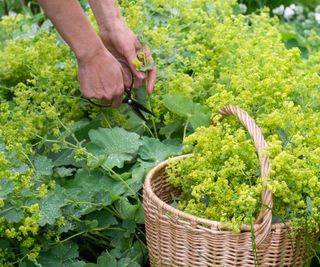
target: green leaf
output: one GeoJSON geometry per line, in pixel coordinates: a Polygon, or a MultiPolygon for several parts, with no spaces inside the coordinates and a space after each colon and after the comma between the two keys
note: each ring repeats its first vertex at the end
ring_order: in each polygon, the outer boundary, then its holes
{"type": "Polygon", "coordinates": [[[139,224],[143,224],[144,222],[144,210],[142,205],[139,205],[139,206],[136,212],[135,217],[135,222],[139,224]]]}
{"type": "Polygon", "coordinates": [[[21,265],[21,267],[42,267],[42,265],[38,264],[35,263],[28,260],[24,261],[23,261],[21,265]]]}
{"type": "Polygon", "coordinates": [[[146,130],[146,123],[130,108],[129,110],[129,107],[127,112],[128,114],[128,118],[126,122],[124,127],[128,130],[132,132],[134,132],[140,135],[144,135],[143,134],[146,130]]]}
{"type": "Polygon", "coordinates": [[[97,267],[112,267],[117,266],[117,262],[115,258],[113,257],[108,253],[104,253],[103,255],[99,257],[97,263],[97,267]]]}
{"type": "Polygon", "coordinates": [[[38,176],[47,176],[52,175],[53,171],[53,167],[54,167],[52,160],[44,156],[37,156],[34,161],[34,166],[36,170],[38,176]]]}
{"type": "Polygon", "coordinates": [[[156,64],[153,60],[149,62],[144,64],[140,67],[139,66],[139,71],[146,72],[146,71],[151,70],[155,67],[156,64]]]}
{"type": "Polygon", "coordinates": [[[140,157],[144,160],[151,161],[158,163],[166,159],[171,156],[178,155],[182,153],[183,146],[181,145],[173,145],[165,144],[161,142],[157,139],[145,137],[143,137],[142,140],[142,145],[140,148],[138,153],[140,157]]]}
{"type": "Polygon", "coordinates": [[[108,211],[104,209],[100,211],[95,211],[91,213],[86,215],[85,218],[88,220],[97,220],[98,224],[98,227],[102,228],[106,228],[112,225],[114,225],[118,223],[114,216],[108,211]]]}
{"type": "Polygon", "coordinates": [[[16,184],[12,181],[5,178],[0,178],[0,198],[4,198],[10,193],[14,190],[14,185],[16,184]]]}
{"type": "Polygon", "coordinates": [[[186,118],[190,118],[192,114],[192,111],[194,103],[189,99],[185,97],[178,95],[165,95],[163,98],[163,104],[173,113],[186,118]]]}
{"type": "Polygon", "coordinates": [[[54,224],[56,219],[60,217],[62,215],[61,210],[62,207],[66,205],[65,197],[66,199],[66,197],[64,193],[65,190],[61,187],[57,185],[55,189],[47,194],[40,202],[40,214],[41,218],[39,222],[39,226],[43,226],[46,224],[50,224],[50,225],[54,224]]]}
{"type": "Polygon", "coordinates": [[[127,252],[125,256],[128,258],[134,259],[134,260],[142,266],[145,266],[147,251],[146,247],[145,249],[145,244],[140,240],[138,240],[134,242],[134,243],[127,252]]]}
{"type": "Polygon", "coordinates": [[[101,204],[105,206],[107,206],[111,204],[119,198],[117,195],[111,192],[107,189],[102,189],[101,191],[97,192],[93,195],[92,201],[95,203],[97,203],[101,204]]]}
{"type": "Polygon", "coordinates": [[[14,208],[11,206],[5,206],[4,208],[0,210],[0,213],[2,217],[6,219],[8,223],[17,223],[21,221],[24,217],[24,214],[22,210],[18,208],[14,208]]]}
{"type": "Polygon", "coordinates": [[[114,194],[109,196],[111,197],[110,202],[115,200],[114,196],[117,196],[122,194],[127,190],[125,186],[121,181],[116,181],[107,173],[100,170],[90,171],[86,169],[79,169],[76,174],[75,178],[66,183],[65,188],[70,189],[80,189],[71,194],[67,190],[68,196],[72,199],[76,199],[84,201],[92,201],[96,197],[98,192],[103,192],[101,193],[108,192],[112,193],[114,194]]]}
{"type": "Polygon", "coordinates": [[[11,171],[15,174],[24,174],[30,169],[28,165],[24,163],[21,163],[17,166],[12,168],[11,171]]]}
{"type": "Polygon", "coordinates": [[[79,169],[74,178],[65,184],[67,198],[71,200],[72,205],[65,208],[64,212],[68,214],[73,214],[74,217],[80,217],[84,215],[92,212],[98,209],[102,209],[103,207],[111,205],[115,201],[124,193],[128,191],[124,184],[120,181],[116,181],[112,178],[105,172],[100,170],[90,171],[86,169],[79,169]]]}
{"type": "Polygon", "coordinates": [[[88,263],[83,267],[117,267],[117,261],[113,256],[108,253],[104,253],[100,256],[99,257],[97,261],[97,264],[92,263],[88,263]]]}
{"type": "Polygon", "coordinates": [[[123,251],[125,251],[131,248],[132,244],[132,238],[125,238],[123,235],[123,229],[119,229],[121,230],[110,230],[105,232],[106,235],[110,238],[111,242],[111,246],[115,248],[110,251],[110,252],[114,257],[119,258],[121,257],[123,251]]]}
{"type": "Polygon", "coordinates": [[[116,207],[118,211],[123,218],[124,219],[130,219],[134,220],[136,212],[137,212],[138,206],[139,205],[134,205],[129,202],[127,198],[122,198],[116,203],[116,207]]]}
{"type": "Polygon", "coordinates": [[[132,220],[138,223],[141,223],[141,220],[143,215],[141,215],[142,205],[140,204],[131,204],[126,197],[122,197],[115,205],[116,208],[119,213],[123,218],[125,220],[132,220]]]}
{"type": "Polygon", "coordinates": [[[56,168],[54,169],[59,176],[62,177],[68,177],[73,175],[73,172],[77,169],[73,168],[59,167],[60,168],[56,168]]]}
{"type": "Polygon", "coordinates": [[[78,247],[74,242],[68,241],[53,247],[47,251],[40,254],[39,260],[39,263],[46,267],[83,267],[85,266],[85,262],[76,259],[79,255],[78,251],[78,247]]]}
{"type": "Polygon", "coordinates": [[[155,163],[153,162],[149,162],[143,161],[140,159],[139,159],[137,164],[135,164],[133,168],[131,170],[131,179],[127,180],[127,183],[134,192],[139,192],[137,191],[141,190],[144,180],[144,178],[147,172],[154,167],[155,163]]]}
{"type": "Polygon", "coordinates": [[[122,224],[123,228],[127,231],[123,233],[123,235],[125,238],[129,238],[131,235],[132,234],[135,232],[137,225],[134,221],[130,220],[124,220],[122,224]]]}
{"type": "Polygon", "coordinates": [[[163,98],[163,102],[166,107],[173,113],[185,118],[189,121],[193,129],[195,129],[201,126],[206,126],[206,127],[210,125],[210,109],[199,104],[193,102],[189,99],[183,96],[177,95],[165,95],[163,98]]]}
{"type": "Polygon", "coordinates": [[[65,149],[58,153],[51,156],[52,160],[53,158],[53,163],[54,167],[65,166],[71,165],[77,167],[81,167],[81,163],[75,161],[74,158],[74,154],[72,149],[65,149]]]}
{"type": "Polygon", "coordinates": [[[161,128],[159,132],[161,134],[166,136],[166,138],[170,138],[172,135],[174,133],[180,130],[182,131],[184,123],[183,121],[174,121],[176,122],[171,122],[166,125],[162,127],[161,128]]]}
{"type": "Polygon", "coordinates": [[[139,267],[140,265],[131,259],[129,258],[123,258],[119,260],[117,267],[139,267]]]}
{"type": "Polygon", "coordinates": [[[0,249],[7,249],[11,247],[10,242],[9,241],[5,239],[1,239],[0,242],[0,249]]]}
{"type": "Polygon", "coordinates": [[[308,196],[306,196],[307,211],[311,217],[313,214],[313,204],[311,198],[308,196]]]}
{"type": "Polygon", "coordinates": [[[104,155],[105,161],[104,165],[109,168],[117,167],[122,168],[125,162],[133,159],[139,148],[141,144],[139,137],[136,133],[132,133],[125,130],[121,128],[116,127],[111,129],[101,128],[94,130],[90,130],[89,135],[91,142],[88,146],[88,150],[96,156],[104,155]]]}
{"type": "Polygon", "coordinates": [[[88,140],[88,132],[92,129],[96,129],[99,127],[100,123],[100,121],[98,117],[97,118],[92,120],[92,121],[86,123],[84,120],[84,123],[80,126],[82,127],[77,127],[77,129],[75,129],[75,135],[78,140],[84,140],[84,139],[88,140]]]}
{"type": "Polygon", "coordinates": [[[98,221],[96,220],[81,220],[81,221],[74,223],[76,224],[74,230],[77,232],[89,232],[94,229],[97,228],[98,224],[98,221]]]}
{"type": "Polygon", "coordinates": [[[206,107],[199,105],[201,104],[195,103],[194,106],[192,115],[190,119],[190,125],[191,125],[193,129],[195,129],[199,127],[208,127],[210,124],[210,120],[211,114],[210,110],[206,107]]]}

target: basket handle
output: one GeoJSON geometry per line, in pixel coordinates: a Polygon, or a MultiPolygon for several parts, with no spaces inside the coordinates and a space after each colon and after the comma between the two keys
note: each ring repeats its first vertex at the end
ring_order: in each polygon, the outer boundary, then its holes
{"type": "Polygon", "coordinates": [[[261,225],[255,230],[256,240],[256,245],[259,245],[266,237],[269,233],[271,228],[272,218],[272,208],[273,204],[272,193],[267,190],[266,182],[266,178],[268,174],[270,169],[269,158],[265,155],[264,150],[267,146],[267,144],[263,136],[261,129],[257,126],[255,122],[249,115],[249,114],[240,108],[239,107],[230,105],[223,108],[218,113],[224,116],[232,115],[240,120],[241,123],[245,126],[254,142],[258,156],[260,165],[262,182],[263,189],[262,190],[262,207],[260,211],[259,215],[255,223],[261,225]]]}

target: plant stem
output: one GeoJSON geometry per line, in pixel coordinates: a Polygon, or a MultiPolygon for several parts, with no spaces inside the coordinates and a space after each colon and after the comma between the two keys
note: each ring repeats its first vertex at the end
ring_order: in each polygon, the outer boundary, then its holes
{"type": "Polygon", "coordinates": [[[144,123],[143,124],[144,126],[148,131],[153,138],[155,138],[155,137],[150,128],[144,123]]]}
{"type": "Polygon", "coordinates": [[[183,142],[184,142],[186,135],[187,128],[189,124],[189,120],[187,120],[184,127],[183,134],[183,142]]]}
{"type": "Polygon", "coordinates": [[[32,162],[28,156],[26,156],[28,155],[23,152],[25,151],[21,151],[22,155],[26,158],[30,165],[31,165],[32,169],[36,169],[35,168],[32,162]]]}
{"type": "MultiPolygon", "coordinates": [[[[155,119],[152,115],[151,117],[152,125],[153,125],[154,133],[155,138],[159,139],[156,127],[155,119]]],[[[151,106],[150,101],[147,102],[148,108],[150,110],[151,110],[151,106]]]]}
{"type": "Polygon", "coordinates": [[[108,128],[112,128],[111,125],[108,120],[105,114],[105,112],[101,112],[104,120],[106,123],[108,127],[108,128]]]}

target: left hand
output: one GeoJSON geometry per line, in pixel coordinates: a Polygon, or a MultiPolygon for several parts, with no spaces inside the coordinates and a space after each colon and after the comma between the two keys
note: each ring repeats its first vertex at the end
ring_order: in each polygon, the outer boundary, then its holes
{"type": "MultiPolygon", "coordinates": [[[[156,66],[147,72],[147,77],[143,72],[139,72],[136,68],[134,64],[138,59],[138,54],[144,53],[146,58],[151,57],[151,53],[148,47],[146,46],[143,47],[135,35],[128,27],[123,20],[119,19],[113,25],[109,30],[101,31],[100,36],[105,46],[114,57],[123,59],[127,61],[131,69],[135,76],[135,82],[134,87],[140,87],[143,83],[143,82],[147,81],[147,90],[148,94],[151,94],[156,80],[156,66]]],[[[130,73],[123,68],[123,69],[126,74],[125,81],[126,86],[130,84],[130,73]]]]}

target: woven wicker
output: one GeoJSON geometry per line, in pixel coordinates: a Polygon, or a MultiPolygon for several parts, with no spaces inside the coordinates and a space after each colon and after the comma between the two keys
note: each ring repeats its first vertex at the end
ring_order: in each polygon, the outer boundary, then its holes
{"type": "MultiPolygon", "coordinates": [[[[290,235],[287,224],[281,223],[272,223],[272,194],[264,187],[262,194],[263,207],[254,225],[255,246],[252,237],[252,227],[248,225],[242,225],[240,234],[236,234],[230,231],[219,229],[220,223],[191,215],[171,207],[172,196],[179,196],[179,191],[171,186],[167,179],[165,168],[169,162],[186,157],[191,155],[185,155],[162,162],[150,171],[146,177],[144,185],[144,203],[146,234],[151,267],[168,266],[188,266],[192,267],[201,266],[241,267],[254,266],[302,266],[307,252],[306,240],[314,239],[317,237],[307,237],[302,233],[294,238],[290,235]]],[[[262,180],[267,176],[269,169],[269,161],[262,151],[267,145],[259,128],[246,112],[235,106],[227,106],[218,112],[223,115],[232,115],[238,118],[247,129],[254,141],[260,163],[262,180]]]]}

